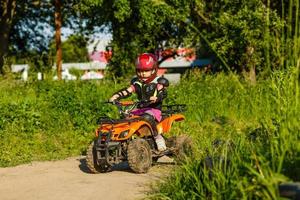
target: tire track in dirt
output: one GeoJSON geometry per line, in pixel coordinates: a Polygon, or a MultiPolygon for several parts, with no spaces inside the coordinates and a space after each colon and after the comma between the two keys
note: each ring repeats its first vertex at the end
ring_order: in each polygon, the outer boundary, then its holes
{"type": "Polygon", "coordinates": [[[16,199],[29,200],[93,200],[97,199],[118,200],[130,200],[144,198],[147,190],[149,190],[149,185],[159,179],[171,167],[168,165],[159,165],[153,166],[147,174],[136,174],[131,171],[126,164],[117,166],[112,172],[99,174],[89,174],[85,162],[85,157],[77,157],[59,161],[34,162],[29,164],[6,168],[0,168],[0,200],[12,200],[16,199]]]}

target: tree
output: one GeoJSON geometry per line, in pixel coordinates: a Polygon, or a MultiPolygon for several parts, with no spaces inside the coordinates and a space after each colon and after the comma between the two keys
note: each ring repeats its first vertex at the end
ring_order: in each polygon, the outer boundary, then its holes
{"type": "Polygon", "coordinates": [[[61,13],[62,2],[59,0],[55,0],[55,34],[56,52],[56,64],[58,80],[61,80],[62,78],[62,73],[61,75],[62,69],[62,56],[61,39],[61,35],[62,17],[62,11],[61,13]]]}
{"type": "Polygon", "coordinates": [[[238,72],[251,71],[255,80],[255,72],[271,69],[270,63],[278,63],[280,59],[280,54],[276,50],[278,35],[280,35],[283,22],[280,18],[277,11],[271,10],[265,1],[260,0],[238,1],[216,0],[211,1],[203,0],[138,0],[121,0],[117,1],[95,0],[85,0],[81,8],[85,14],[94,16],[90,24],[97,24],[109,26],[113,35],[113,53],[112,64],[120,74],[131,68],[134,59],[139,52],[148,51],[159,48],[186,46],[197,46],[201,49],[209,49],[209,54],[216,56],[221,64],[221,68],[227,70],[233,70],[238,72]]]}
{"type": "Polygon", "coordinates": [[[269,53],[271,54],[272,62],[278,62],[279,58],[275,51],[271,51],[276,44],[276,40],[273,36],[280,33],[282,24],[279,16],[260,0],[253,0],[249,1],[213,1],[204,5],[204,13],[209,12],[211,14],[207,17],[211,20],[209,24],[211,32],[206,34],[211,47],[213,49],[220,55],[231,69],[239,72],[252,71],[250,79],[255,80],[255,71],[270,70],[270,66],[266,58],[269,53]],[[214,10],[214,12],[210,12],[210,10],[214,10]]]}
{"type": "Polygon", "coordinates": [[[92,20],[87,22],[90,25],[97,24],[109,27],[113,36],[112,46],[113,50],[113,56],[110,64],[114,73],[120,75],[133,72],[133,63],[138,54],[145,51],[152,52],[159,48],[164,48],[183,45],[185,37],[181,37],[189,31],[189,30],[185,28],[186,24],[182,22],[189,14],[189,5],[184,1],[185,3],[170,1],[168,4],[162,1],[146,1],[130,0],[108,1],[109,0],[97,1],[85,0],[81,8],[84,16],[93,16],[92,20]]]}
{"type": "MultiPolygon", "coordinates": [[[[0,74],[3,73],[2,66],[3,68],[3,58],[7,55],[15,55],[26,54],[33,51],[43,54],[48,52],[49,43],[54,34],[54,21],[55,1],[49,0],[5,0],[1,2],[0,7],[2,15],[0,22],[0,39],[1,43],[0,52],[0,74]]],[[[81,22],[78,17],[78,12],[75,6],[78,6],[79,0],[64,0],[63,3],[62,12],[63,26],[74,27],[78,27],[81,22]]]]}
{"type": "MultiPolygon", "coordinates": [[[[113,36],[112,46],[113,54],[110,64],[114,73],[119,75],[133,72],[133,63],[139,53],[147,51],[154,51],[161,48],[193,47],[198,46],[199,52],[208,51],[208,56],[214,56],[221,63],[220,68],[224,70],[233,70],[240,73],[246,72],[252,74],[254,81],[257,72],[274,70],[278,65],[282,65],[283,54],[281,48],[288,49],[284,54],[291,54],[290,49],[294,49],[298,46],[286,40],[287,44],[292,44],[291,48],[282,47],[281,35],[285,32],[291,35],[300,31],[292,30],[283,28],[286,21],[290,21],[296,25],[298,21],[292,17],[280,3],[267,0],[234,1],[222,0],[122,0],[115,1],[105,0],[65,0],[62,11],[64,23],[72,24],[83,24],[78,26],[81,31],[89,33],[96,27],[104,27],[109,29],[113,36]],[[284,15],[281,19],[280,12],[284,15]]],[[[54,7],[50,1],[32,0],[25,3],[20,0],[20,5],[28,5],[28,3],[40,2],[41,7],[46,8],[46,4],[51,6],[52,15],[54,7]],[[46,2],[44,6],[41,2],[46,2]]],[[[47,20],[48,12],[45,12],[43,19],[47,20]]],[[[44,9],[37,9],[37,13],[44,9]]],[[[19,13],[14,16],[21,16],[19,13]]],[[[30,16],[25,15],[24,19],[30,16]]],[[[15,6],[17,11],[19,6],[15,6]]]]}
{"type": "Polygon", "coordinates": [[[12,24],[15,13],[16,5],[16,0],[3,0],[5,1],[1,1],[0,6],[1,15],[0,24],[0,70],[0,74],[2,74],[4,73],[2,67],[4,63],[4,59],[7,54],[9,44],[8,41],[12,24]]]}

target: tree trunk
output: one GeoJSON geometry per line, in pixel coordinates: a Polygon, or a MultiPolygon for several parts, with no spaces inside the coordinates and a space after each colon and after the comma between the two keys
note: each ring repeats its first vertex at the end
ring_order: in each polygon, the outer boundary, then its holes
{"type": "Polygon", "coordinates": [[[61,9],[62,5],[61,0],[55,0],[55,30],[56,48],[56,60],[57,74],[58,80],[61,80],[62,78],[62,55],[61,38],[61,30],[62,22],[61,9]]]}
{"type": "Polygon", "coordinates": [[[247,53],[248,57],[247,62],[247,67],[249,71],[248,78],[249,81],[251,85],[255,85],[256,83],[256,76],[255,65],[252,59],[253,59],[252,56],[254,52],[254,48],[252,46],[248,46],[247,49],[247,53]]]}
{"type": "Polygon", "coordinates": [[[256,84],[256,75],[255,66],[252,64],[250,67],[249,75],[249,79],[251,84],[254,85],[256,84]]]}
{"type": "Polygon", "coordinates": [[[8,50],[9,42],[9,36],[13,18],[15,14],[16,4],[16,0],[1,0],[0,7],[1,14],[0,25],[0,74],[4,74],[3,66],[4,64],[4,59],[7,54],[8,50]]]}

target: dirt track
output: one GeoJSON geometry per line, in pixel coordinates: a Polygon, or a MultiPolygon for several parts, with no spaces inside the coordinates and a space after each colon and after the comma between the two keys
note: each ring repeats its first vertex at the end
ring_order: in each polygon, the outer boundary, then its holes
{"type": "Polygon", "coordinates": [[[126,164],[118,166],[112,172],[103,174],[90,174],[86,167],[84,157],[79,157],[75,158],[70,158],[66,160],[58,161],[36,162],[29,164],[8,168],[0,168],[0,200],[12,200],[16,199],[29,200],[93,200],[97,199],[118,200],[126,200],[139,199],[145,197],[145,192],[149,189],[149,184],[160,178],[170,166],[171,165],[161,165],[153,166],[147,174],[136,174],[131,171],[126,164]]]}

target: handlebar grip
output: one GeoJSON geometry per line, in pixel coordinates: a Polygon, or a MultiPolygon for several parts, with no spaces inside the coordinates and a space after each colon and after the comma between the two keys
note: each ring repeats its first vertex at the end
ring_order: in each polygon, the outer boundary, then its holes
{"type": "Polygon", "coordinates": [[[123,106],[127,106],[132,105],[135,103],[132,101],[120,101],[122,102],[118,102],[123,106]]]}

